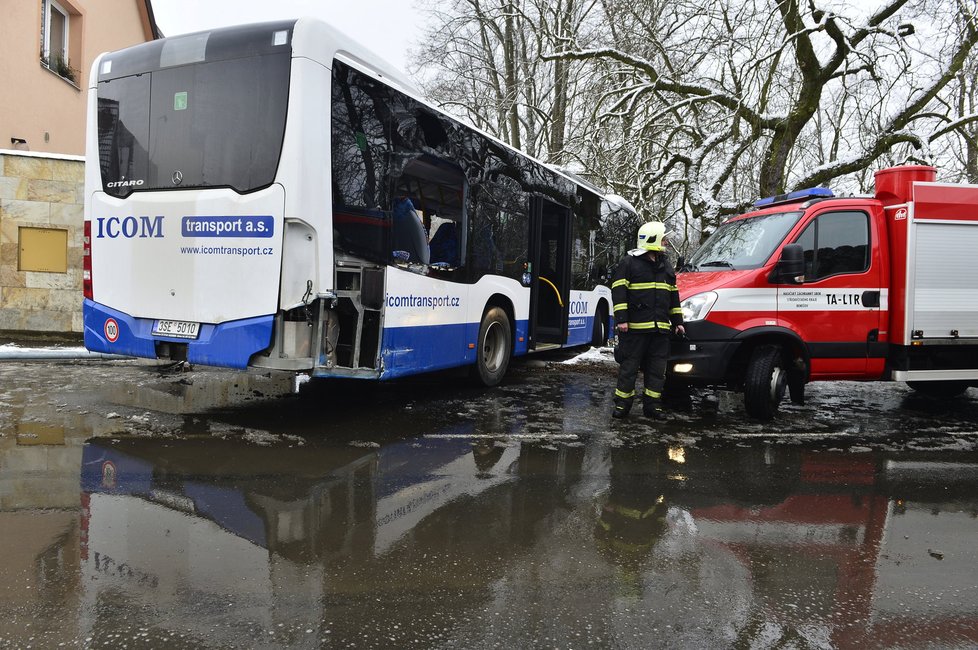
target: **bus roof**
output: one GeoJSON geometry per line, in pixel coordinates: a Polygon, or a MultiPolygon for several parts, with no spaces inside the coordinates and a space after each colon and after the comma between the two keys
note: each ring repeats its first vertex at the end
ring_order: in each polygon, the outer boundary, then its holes
{"type": "Polygon", "coordinates": [[[273,48],[281,44],[273,34],[291,30],[292,57],[311,59],[329,67],[334,59],[339,59],[365,73],[375,77],[449,119],[457,122],[523,157],[536,162],[588,192],[617,204],[605,191],[573,172],[550,165],[514,147],[495,136],[445,111],[424,97],[417,86],[402,72],[365,46],[321,19],[310,17],[224,27],[192,33],[172,36],[101,55],[97,58],[91,77],[93,86],[99,81],[205,60],[231,58],[241,54],[243,49],[252,48],[263,32],[271,35],[265,47],[273,48]]]}

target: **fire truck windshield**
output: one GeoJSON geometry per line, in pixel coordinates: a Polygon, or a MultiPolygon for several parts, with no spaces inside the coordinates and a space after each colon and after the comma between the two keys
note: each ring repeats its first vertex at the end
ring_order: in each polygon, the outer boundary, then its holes
{"type": "Polygon", "coordinates": [[[765,263],[787,234],[798,221],[803,212],[794,211],[774,214],[770,214],[728,221],[721,225],[694,254],[690,259],[687,268],[693,271],[741,270],[758,268],[765,263]]]}

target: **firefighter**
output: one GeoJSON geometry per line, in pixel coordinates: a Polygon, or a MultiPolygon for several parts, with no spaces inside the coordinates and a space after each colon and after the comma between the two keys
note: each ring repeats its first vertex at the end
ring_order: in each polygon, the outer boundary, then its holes
{"type": "Polygon", "coordinates": [[[664,247],[667,234],[664,223],[654,221],[643,224],[638,231],[637,248],[629,251],[619,265],[612,282],[612,295],[619,350],[620,365],[612,415],[616,418],[625,418],[629,414],[635,394],[635,386],[638,369],[642,370],[644,378],[643,411],[645,416],[656,419],[662,419],[662,393],[672,331],[681,336],[685,334],[675,273],[667,263],[664,247]]]}

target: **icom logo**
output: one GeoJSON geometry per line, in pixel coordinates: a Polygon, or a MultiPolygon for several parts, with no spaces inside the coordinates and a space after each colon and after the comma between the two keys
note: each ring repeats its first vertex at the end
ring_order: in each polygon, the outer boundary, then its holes
{"type": "Polygon", "coordinates": [[[584,300],[572,300],[569,305],[569,310],[571,315],[585,315],[589,314],[588,302],[584,300]]]}
{"type": "Polygon", "coordinates": [[[137,217],[133,216],[123,217],[97,217],[96,238],[106,238],[114,239],[120,237],[129,239],[136,238],[163,238],[163,215],[153,217],[145,216],[137,217]]]}

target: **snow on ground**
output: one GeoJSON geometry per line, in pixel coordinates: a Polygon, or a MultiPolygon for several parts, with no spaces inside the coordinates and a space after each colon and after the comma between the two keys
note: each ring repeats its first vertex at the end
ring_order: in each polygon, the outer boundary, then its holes
{"type": "Polygon", "coordinates": [[[37,354],[73,352],[78,353],[86,353],[87,351],[84,347],[80,346],[65,347],[63,346],[47,346],[39,347],[25,346],[14,343],[0,344],[0,355],[15,354],[37,354]]]}
{"type": "Polygon", "coordinates": [[[122,358],[116,356],[90,352],[81,346],[53,346],[37,347],[23,346],[13,343],[0,344],[0,360],[53,359],[115,358],[122,358]]]}
{"type": "Polygon", "coordinates": [[[615,363],[613,355],[613,349],[609,347],[603,347],[599,348],[591,347],[586,351],[561,363],[567,365],[572,365],[584,363],[615,363]]]}

